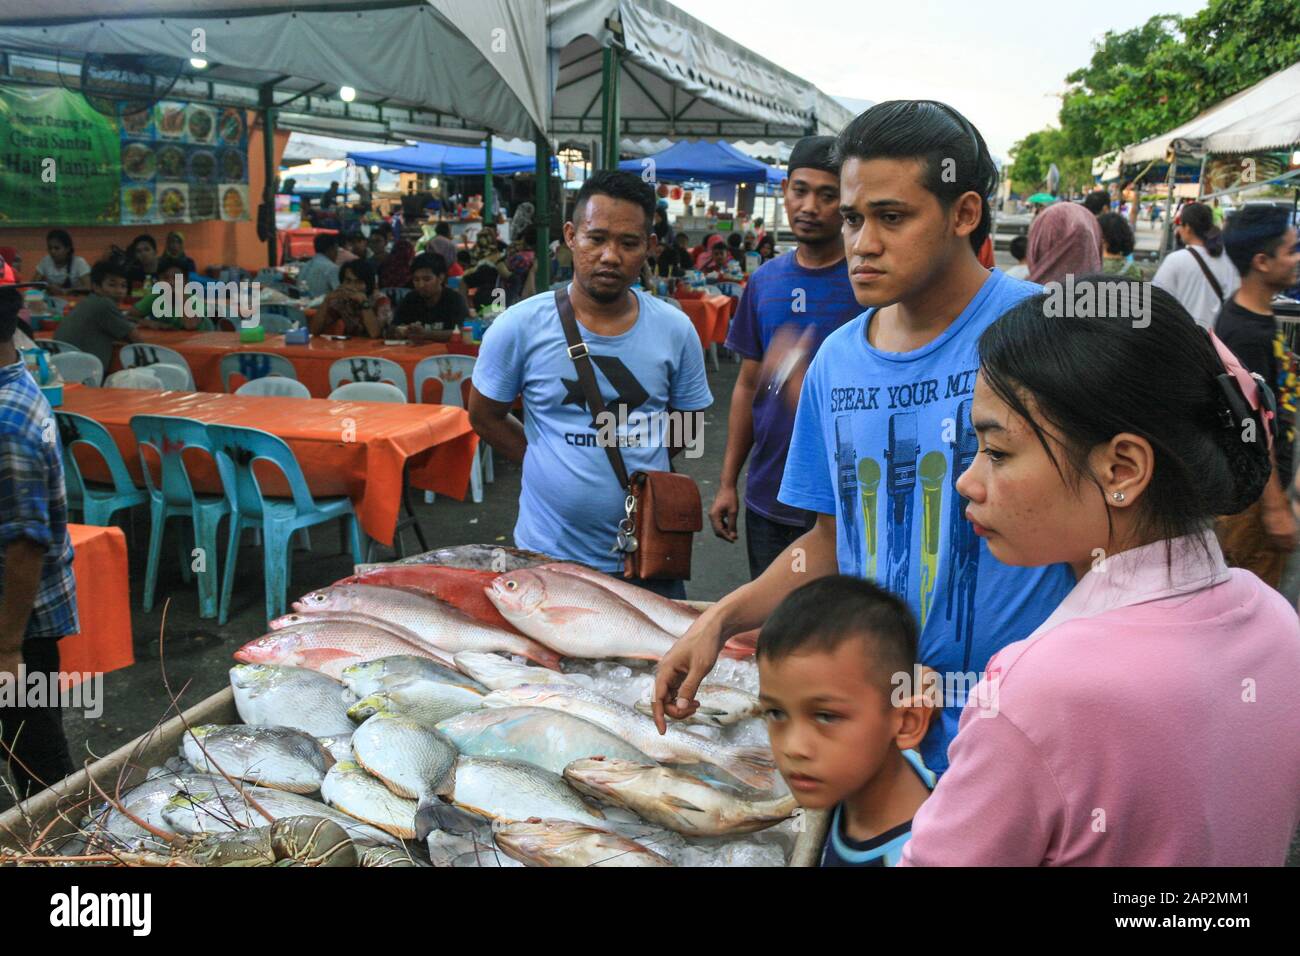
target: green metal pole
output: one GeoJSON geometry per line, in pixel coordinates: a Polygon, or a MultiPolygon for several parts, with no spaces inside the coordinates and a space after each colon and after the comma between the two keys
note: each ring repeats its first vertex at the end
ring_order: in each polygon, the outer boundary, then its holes
{"type": "Polygon", "coordinates": [[[486,136],[485,157],[485,170],[483,194],[483,205],[482,220],[484,225],[495,224],[495,217],[492,212],[494,200],[493,173],[493,158],[492,133],[489,129],[486,136]]]}
{"type": "Polygon", "coordinates": [[[621,67],[619,53],[615,48],[605,47],[602,53],[602,102],[601,169],[612,170],[618,168],[620,122],[620,85],[621,67]]]}
{"type": "Polygon", "coordinates": [[[546,135],[538,131],[536,137],[535,199],[536,257],[535,291],[540,292],[548,290],[551,284],[550,275],[549,247],[550,241],[550,208],[549,197],[551,154],[549,141],[546,135]]]}
{"type": "Polygon", "coordinates": [[[277,264],[277,238],[274,222],[275,191],[279,172],[275,167],[274,150],[275,113],[273,107],[273,90],[269,87],[263,87],[260,91],[261,114],[263,123],[263,155],[265,178],[263,201],[270,210],[270,229],[266,240],[267,244],[268,265],[274,268],[277,264]]]}

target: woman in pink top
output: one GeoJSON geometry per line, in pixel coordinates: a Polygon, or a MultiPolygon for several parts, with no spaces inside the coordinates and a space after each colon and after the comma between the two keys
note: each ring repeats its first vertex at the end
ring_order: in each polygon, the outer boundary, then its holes
{"type": "Polygon", "coordinates": [[[1142,284],[1130,280],[1086,279],[1098,308],[1057,308],[1041,295],[1018,305],[983,334],[972,412],[981,452],[956,486],[968,500],[966,515],[998,560],[1023,567],[1069,562],[1079,583],[1054,614],[1027,639],[1009,645],[991,659],[949,750],[950,768],[916,816],[904,865],[1282,865],[1300,816],[1300,621],[1285,600],[1248,571],[1227,568],[1210,526],[1213,516],[1240,512],[1259,496],[1271,471],[1267,430],[1253,379],[1228,373],[1214,343],[1171,296],[1152,288],[1146,317],[1064,317],[1061,313],[1106,311],[1105,289],[1121,289],[1137,307],[1142,284]]]}

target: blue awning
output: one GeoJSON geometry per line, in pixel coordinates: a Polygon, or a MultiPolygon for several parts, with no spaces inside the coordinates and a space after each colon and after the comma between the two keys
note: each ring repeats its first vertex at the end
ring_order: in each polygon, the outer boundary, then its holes
{"type": "Polygon", "coordinates": [[[727,142],[677,142],[667,149],[649,156],[620,162],[619,169],[640,173],[649,172],[651,180],[657,182],[749,183],[780,183],[785,177],[784,172],[747,156],[727,142]]]}
{"type": "MultiPolygon", "coordinates": [[[[426,143],[388,150],[347,153],[348,158],[359,165],[376,165],[384,169],[433,175],[458,176],[484,175],[486,171],[486,150],[482,147],[468,147],[426,143]]],[[[492,170],[494,175],[510,175],[520,173],[535,173],[535,158],[497,149],[492,154],[492,170]]],[[[552,167],[554,172],[555,164],[552,156],[552,167]]]]}

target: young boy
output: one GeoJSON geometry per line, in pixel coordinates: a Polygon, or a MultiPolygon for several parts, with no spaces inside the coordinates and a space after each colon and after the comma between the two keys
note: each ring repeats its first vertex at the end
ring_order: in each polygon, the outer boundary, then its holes
{"type": "Polygon", "coordinates": [[[933,712],[918,688],[913,688],[918,642],[917,626],[905,603],[872,582],[834,574],[800,587],[783,600],[762,628],[757,647],[761,699],[776,765],[804,811],[830,810],[830,814],[808,814],[809,828],[799,838],[795,863],[814,849],[820,866],[893,866],[910,836],[912,818],[936,782],[915,750],[928,730],[933,712]]]}
{"type": "Polygon", "coordinates": [[[408,338],[418,341],[447,341],[454,330],[469,319],[467,303],[458,291],[447,286],[448,264],[439,253],[427,252],[415,257],[410,268],[413,291],[405,296],[398,305],[394,319],[394,334],[401,338],[408,338]]]}
{"type": "Polygon", "coordinates": [[[59,325],[54,335],[55,339],[99,358],[104,368],[108,368],[113,356],[113,344],[118,341],[141,342],[137,324],[125,316],[119,304],[127,294],[126,266],[115,259],[106,259],[96,264],[92,269],[90,277],[92,294],[85,297],[59,325]]]}
{"type": "Polygon", "coordinates": [[[1010,254],[1018,264],[1006,270],[1008,277],[1024,280],[1028,278],[1029,270],[1027,263],[1027,247],[1028,243],[1027,236],[1017,236],[1012,239],[1009,249],[1010,254]]]}

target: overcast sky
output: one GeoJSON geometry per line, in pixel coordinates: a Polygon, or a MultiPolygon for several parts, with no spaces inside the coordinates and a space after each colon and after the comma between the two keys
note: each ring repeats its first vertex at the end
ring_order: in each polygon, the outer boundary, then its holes
{"type": "Polygon", "coordinates": [[[1109,30],[1127,30],[1160,13],[1190,14],[1204,7],[1207,0],[995,0],[911,0],[877,4],[855,0],[672,0],[678,6],[738,42],[819,86],[826,93],[875,101],[897,98],[938,99],[958,108],[981,130],[994,154],[1005,158],[1012,144],[1027,133],[1056,123],[1065,74],[1089,62],[1093,42],[1109,30]]]}

